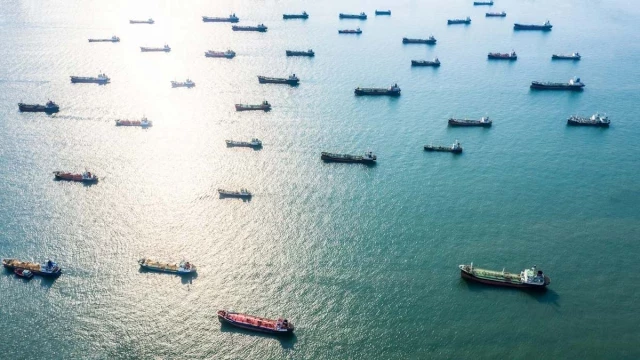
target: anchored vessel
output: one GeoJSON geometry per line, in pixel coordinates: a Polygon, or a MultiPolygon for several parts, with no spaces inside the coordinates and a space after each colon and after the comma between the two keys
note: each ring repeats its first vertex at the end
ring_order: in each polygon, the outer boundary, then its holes
{"type": "Polygon", "coordinates": [[[408,38],[404,37],[402,41],[404,45],[405,44],[436,44],[436,40],[437,41],[433,35],[431,35],[426,39],[416,39],[408,38]]]}
{"type": "Polygon", "coordinates": [[[551,24],[547,19],[542,25],[530,24],[523,24],[515,23],[514,26],[514,30],[538,30],[547,31],[551,30],[553,26],[551,24]]]}
{"type": "Polygon", "coordinates": [[[234,147],[249,147],[254,148],[261,147],[262,145],[262,141],[256,138],[252,138],[250,142],[244,141],[225,140],[227,146],[234,147]]]}
{"type": "Polygon", "coordinates": [[[473,5],[475,6],[482,5],[486,5],[491,6],[493,5],[493,1],[474,1],[473,5]]]}
{"type": "Polygon", "coordinates": [[[244,198],[248,198],[252,197],[252,193],[250,192],[246,189],[243,188],[238,191],[232,190],[219,189],[217,190],[221,198],[222,197],[231,197],[244,198]]]}
{"type": "Polygon", "coordinates": [[[341,34],[361,34],[362,32],[360,28],[359,27],[355,29],[346,29],[338,30],[338,33],[341,34]]]}
{"type": "Polygon", "coordinates": [[[484,15],[487,17],[506,17],[506,12],[502,11],[503,12],[488,12],[484,15]]]}
{"type": "Polygon", "coordinates": [[[423,60],[412,60],[411,63],[412,66],[425,66],[438,67],[440,66],[440,62],[438,58],[436,56],[433,61],[423,60]]]}
{"type": "Polygon", "coordinates": [[[151,18],[147,19],[149,20],[129,20],[130,24],[154,24],[154,20],[151,18]]]}
{"type": "Polygon", "coordinates": [[[99,39],[88,39],[89,42],[119,42],[120,40],[120,38],[116,36],[112,36],[111,38],[99,39]]]}
{"type": "Polygon", "coordinates": [[[444,146],[429,144],[431,145],[425,145],[424,148],[427,151],[450,152],[455,153],[461,153],[463,149],[457,139],[451,146],[444,146]]]}
{"type": "Polygon", "coordinates": [[[464,18],[466,19],[450,19],[448,20],[448,24],[470,24],[471,22],[471,18],[469,17],[464,18]]]}
{"type": "Polygon", "coordinates": [[[19,111],[24,112],[37,112],[54,113],[59,111],[59,106],[52,101],[49,100],[46,105],[36,104],[30,104],[18,103],[19,111]]]}
{"type": "Polygon", "coordinates": [[[596,113],[589,117],[583,117],[575,115],[569,117],[567,121],[568,125],[587,126],[605,127],[609,127],[610,123],[608,116],[596,113]]]}
{"type": "Polygon", "coordinates": [[[299,79],[294,73],[287,78],[277,78],[261,76],[258,76],[259,83],[263,84],[268,83],[279,84],[298,85],[299,83],[299,79]]]}
{"type": "Polygon", "coordinates": [[[58,277],[61,273],[61,269],[58,264],[48,259],[45,263],[26,262],[15,259],[3,259],[2,263],[4,267],[11,270],[15,270],[20,269],[24,271],[29,271],[36,275],[39,275],[47,277],[58,277]]]}
{"type": "Polygon", "coordinates": [[[314,51],[311,49],[310,49],[306,51],[298,51],[290,50],[286,50],[286,56],[301,56],[314,57],[315,55],[314,51]]]}
{"type": "Polygon", "coordinates": [[[33,272],[32,272],[29,270],[20,268],[16,268],[15,270],[14,268],[14,274],[19,277],[27,279],[31,279],[33,276],[33,272]]]}
{"type": "Polygon", "coordinates": [[[547,82],[532,81],[530,87],[531,89],[548,90],[564,90],[579,91],[583,90],[585,84],[582,83],[578,77],[573,77],[575,78],[569,80],[567,83],[547,82]]]}
{"type": "Polygon", "coordinates": [[[508,60],[517,60],[517,55],[515,51],[510,52],[512,53],[488,53],[488,59],[508,60]]]}
{"type": "Polygon", "coordinates": [[[171,48],[166,44],[162,47],[140,47],[141,51],[144,52],[170,52],[171,50],[171,48]]]}
{"type": "Polygon", "coordinates": [[[239,19],[234,12],[233,14],[232,14],[225,18],[221,17],[214,17],[202,16],[202,21],[205,22],[227,22],[236,23],[240,20],[239,19]]]}
{"type": "Polygon", "coordinates": [[[553,60],[579,60],[581,59],[581,55],[577,52],[574,52],[574,53],[566,55],[564,54],[553,54],[552,57],[553,60]]]}
{"type": "Polygon", "coordinates": [[[152,125],[152,121],[150,121],[145,117],[144,117],[140,120],[116,120],[116,126],[125,126],[144,127],[142,128],[151,127],[152,125]]]}
{"type": "Polygon", "coordinates": [[[283,14],[283,19],[308,19],[309,17],[308,13],[305,11],[304,11],[300,14],[283,14]]]}
{"type": "Polygon", "coordinates": [[[264,100],[261,104],[254,105],[248,104],[235,104],[236,111],[243,111],[260,110],[267,111],[271,110],[271,104],[267,102],[269,101],[264,100]]]}
{"type": "Polygon", "coordinates": [[[179,274],[192,274],[196,272],[196,266],[186,261],[182,261],[178,264],[167,263],[163,263],[156,261],[144,258],[138,260],[139,265],[144,269],[154,271],[170,273],[179,274]]]}
{"type": "Polygon", "coordinates": [[[92,83],[105,84],[110,82],[110,79],[106,74],[102,73],[95,77],[90,77],[72,76],[70,77],[72,83],[92,83]]]}
{"type": "Polygon", "coordinates": [[[359,13],[361,14],[350,14],[340,13],[339,16],[340,19],[356,19],[365,20],[367,19],[367,15],[363,12],[359,13]]]}
{"type": "Polygon", "coordinates": [[[268,28],[263,24],[260,24],[256,26],[238,26],[236,25],[232,26],[232,30],[235,31],[249,31],[266,32],[268,28]]]}
{"type": "Polygon", "coordinates": [[[505,270],[499,271],[475,268],[472,263],[469,265],[459,265],[462,278],[471,280],[486,284],[519,288],[540,289],[545,289],[550,282],[550,279],[534,266],[532,268],[523,270],[519,273],[513,273],[505,272],[505,270]]]}
{"type": "Polygon", "coordinates": [[[291,334],[294,330],[294,325],[286,319],[281,318],[275,319],[268,319],[245,314],[227,311],[223,310],[219,310],[217,313],[219,321],[222,323],[226,323],[240,328],[272,334],[284,335],[291,334]]]}
{"type": "Polygon", "coordinates": [[[353,163],[374,164],[377,160],[377,156],[370,151],[362,155],[356,155],[342,154],[323,152],[321,154],[321,159],[325,161],[353,163]]]}
{"type": "Polygon", "coordinates": [[[375,10],[375,15],[391,15],[391,10],[375,10]]]}
{"type": "Polygon", "coordinates": [[[54,174],[56,180],[62,180],[78,182],[89,183],[94,183],[98,181],[98,177],[90,172],[86,171],[80,174],[77,174],[59,171],[55,171],[54,174]]]}
{"type": "Polygon", "coordinates": [[[230,50],[223,52],[209,50],[205,52],[205,56],[207,57],[220,58],[226,58],[230,59],[236,56],[236,54],[234,51],[230,50]]]}
{"type": "Polygon", "coordinates": [[[195,86],[195,82],[194,82],[190,79],[187,78],[184,82],[172,81],[171,80],[171,84],[173,88],[178,87],[185,87],[190,88],[195,86]]]}
{"type": "Polygon", "coordinates": [[[354,91],[355,95],[368,95],[373,96],[377,95],[400,96],[401,90],[396,83],[394,85],[388,88],[365,88],[357,87],[354,91]]]}
{"type": "Polygon", "coordinates": [[[492,121],[488,118],[490,117],[482,117],[482,118],[478,120],[468,119],[460,119],[450,118],[447,123],[451,126],[472,126],[491,127],[492,123],[492,121]]]}

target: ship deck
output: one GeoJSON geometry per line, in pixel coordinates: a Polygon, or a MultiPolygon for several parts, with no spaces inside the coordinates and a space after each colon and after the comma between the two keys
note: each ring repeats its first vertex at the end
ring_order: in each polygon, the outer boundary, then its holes
{"type": "Polygon", "coordinates": [[[276,326],[277,320],[264,318],[259,317],[250,315],[235,313],[227,313],[226,318],[232,321],[253,326],[256,327],[268,329],[276,331],[276,326]]]}
{"type": "Polygon", "coordinates": [[[490,270],[478,268],[473,268],[472,275],[482,279],[501,282],[510,282],[516,284],[521,284],[520,274],[518,273],[514,274],[514,273],[490,270]]]}

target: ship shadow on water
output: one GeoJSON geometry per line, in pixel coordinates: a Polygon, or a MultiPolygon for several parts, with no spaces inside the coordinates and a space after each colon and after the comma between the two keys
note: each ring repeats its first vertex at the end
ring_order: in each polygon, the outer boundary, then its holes
{"type": "Polygon", "coordinates": [[[187,285],[192,284],[193,280],[194,280],[198,277],[198,273],[197,272],[188,274],[182,274],[164,273],[147,269],[140,267],[139,268],[138,272],[142,274],[155,274],[159,276],[164,276],[175,277],[180,278],[182,284],[187,285]]]}
{"type": "Polygon", "coordinates": [[[221,323],[220,331],[223,333],[233,333],[261,338],[270,339],[279,341],[283,349],[293,349],[295,344],[297,341],[297,337],[295,333],[284,335],[269,334],[260,332],[252,331],[236,327],[232,325],[225,323],[221,323]]]}
{"type": "Polygon", "coordinates": [[[559,294],[550,288],[536,289],[521,289],[502,286],[493,286],[480,283],[474,281],[470,281],[460,278],[459,287],[471,292],[507,292],[511,293],[516,292],[522,293],[537,300],[538,302],[551,304],[555,306],[559,306],[558,300],[559,298],[559,294]]]}

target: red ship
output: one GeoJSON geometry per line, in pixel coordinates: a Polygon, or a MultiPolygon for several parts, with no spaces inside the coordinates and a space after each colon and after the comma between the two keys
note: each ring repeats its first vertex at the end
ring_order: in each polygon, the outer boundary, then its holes
{"type": "Polygon", "coordinates": [[[80,182],[89,183],[93,183],[98,181],[98,177],[90,172],[86,171],[81,174],[76,174],[65,172],[59,171],[55,171],[54,174],[56,180],[62,180],[80,182]]]}
{"type": "Polygon", "coordinates": [[[217,315],[220,322],[229,324],[244,329],[272,334],[281,334],[281,335],[294,333],[294,325],[286,319],[281,318],[275,319],[268,319],[250,315],[222,310],[218,310],[217,315]]]}

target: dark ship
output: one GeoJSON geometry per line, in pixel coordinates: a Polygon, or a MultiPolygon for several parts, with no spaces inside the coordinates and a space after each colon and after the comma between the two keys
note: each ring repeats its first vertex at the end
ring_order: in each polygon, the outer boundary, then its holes
{"type": "Polygon", "coordinates": [[[492,6],[494,4],[493,1],[474,1],[473,5],[475,6],[484,5],[492,6]]]}
{"type": "Polygon", "coordinates": [[[355,95],[367,95],[374,96],[378,95],[397,96],[401,95],[401,90],[396,83],[394,85],[388,88],[365,88],[357,87],[354,91],[355,95]]]}
{"type": "Polygon", "coordinates": [[[610,123],[608,116],[597,113],[589,117],[582,117],[575,115],[568,118],[567,123],[568,125],[585,126],[605,127],[609,127],[610,123]]]}
{"type": "Polygon", "coordinates": [[[404,37],[402,42],[404,43],[402,44],[429,44],[431,45],[436,44],[437,41],[434,36],[430,35],[427,39],[422,39],[408,38],[404,37]]]}
{"type": "Polygon", "coordinates": [[[98,38],[94,39],[92,38],[88,39],[88,42],[120,42],[120,38],[114,35],[110,38],[98,38]]]}
{"type": "Polygon", "coordinates": [[[470,119],[458,119],[452,118],[448,119],[448,124],[451,126],[470,126],[487,127],[491,127],[493,121],[488,118],[490,117],[482,117],[482,118],[478,120],[470,119]]]}
{"type": "Polygon", "coordinates": [[[566,55],[564,54],[553,54],[552,56],[552,60],[579,60],[581,59],[581,55],[577,52],[574,52],[574,53],[566,55]]]}
{"type": "Polygon", "coordinates": [[[268,28],[263,24],[260,24],[256,26],[241,26],[233,25],[232,28],[233,31],[251,31],[262,32],[266,32],[268,28]]]}
{"type": "Polygon", "coordinates": [[[205,22],[227,22],[236,23],[240,20],[239,19],[234,13],[228,17],[224,18],[220,17],[212,17],[202,16],[202,21],[205,22]]]}
{"type": "Polygon", "coordinates": [[[447,22],[449,25],[454,24],[470,24],[471,22],[471,21],[470,17],[466,17],[466,19],[451,19],[447,20],[447,22]]]}
{"type": "Polygon", "coordinates": [[[55,113],[59,111],[59,106],[52,101],[48,101],[45,105],[37,104],[30,104],[18,103],[19,111],[24,112],[36,112],[55,113]]]}
{"type": "Polygon", "coordinates": [[[489,53],[488,55],[488,59],[505,60],[517,60],[517,55],[514,50],[510,53],[489,53]]]}
{"type": "Polygon", "coordinates": [[[545,82],[533,81],[530,86],[531,89],[545,90],[564,90],[579,91],[583,90],[585,84],[582,83],[578,77],[575,77],[566,83],[549,82],[545,82]]]}
{"type": "Polygon", "coordinates": [[[433,61],[423,60],[412,60],[411,63],[412,66],[425,66],[438,67],[440,66],[440,62],[438,58],[436,56],[433,61]]]}
{"type": "Polygon", "coordinates": [[[286,56],[301,56],[314,57],[315,55],[314,51],[311,49],[307,50],[309,51],[302,51],[286,50],[286,56]]]}
{"type": "Polygon", "coordinates": [[[236,111],[256,111],[258,110],[267,111],[271,110],[271,105],[268,101],[264,100],[261,104],[235,104],[235,107],[236,111]]]}
{"type": "Polygon", "coordinates": [[[553,27],[549,21],[547,19],[542,25],[530,24],[523,24],[515,23],[514,26],[514,30],[535,30],[550,31],[553,27]]]}
{"type": "Polygon", "coordinates": [[[457,139],[453,144],[454,145],[449,146],[433,145],[434,144],[426,145],[424,146],[424,150],[427,151],[445,152],[449,152],[457,154],[461,153],[463,149],[457,139]]]}
{"type": "Polygon", "coordinates": [[[506,17],[507,13],[503,11],[501,12],[488,12],[484,15],[487,17],[506,17]]]}
{"type": "Polygon", "coordinates": [[[300,14],[283,14],[283,19],[308,19],[309,17],[308,13],[305,11],[304,11],[300,14]]]}
{"type": "Polygon", "coordinates": [[[362,32],[360,28],[359,27],[355,29],[348,29],[338,30],[338,33],[341,34],[361,34],[362,32]]]}
{"type": "Polygon", "coordinates": [[[362,155],[337,154],[335,153],[321,152],[321,159],[325,161],[329,161],[351,163],[356,163],[371,164],[376,163],[377,159],[376,155],[371,152],[368,152],[362,155]]]}
{"type": "Polygon", "coordinates": [[[389,10],[375,10],[375,15],[391,15],[391,11],[389,10]]]}
{"type": "Polygon", "coordinates": [[[261,76],[258,76],[259,83],[263,84],[268,83],[275,84],[279,84],[298,85],[299,83],[299,78],[294,74],[293,74],[287,78],[277,78],[261,76]]]}
{"type": "Polygon", "coordinates": [[[461,277],[464,279],[491,285],[510,287],[544,290],[551,280],[534,266],[532,268],[523,270],[519,273],[509,273],[504,270],[498,271],[476,268],[472,264],[468,265],[458,265],[461,272],[461,277]]]}
{"type": "Polygon", "coordinates": [[[367,19],[367,15],[363,12],[359,13],[361,14],[350,14],[340,13],[339,16],[340,19],[356,19],[365,20],[367,19]]]}

